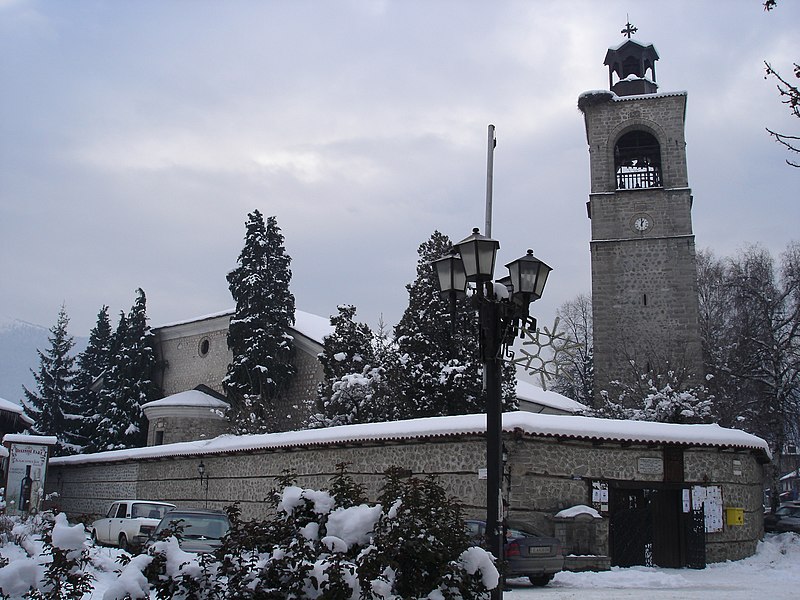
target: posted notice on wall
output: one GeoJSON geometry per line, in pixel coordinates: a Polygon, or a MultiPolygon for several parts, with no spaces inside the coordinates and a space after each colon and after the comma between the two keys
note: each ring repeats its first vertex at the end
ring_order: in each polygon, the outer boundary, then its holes
{"type": "Polygon", "coordinates": [[[691,490],[692,502],[692,509],[697,510],[703,506],[705,521],[705,529],[706,533],[720,532],[724,529],[722,487],[720,486],[692,486],[691,490]]]}
{"type": "Polygon", "coordinates": [[[9,451],[9,463],[5,498],[7,515],[18,515],[39,511],[44,492],[45,475],[49,449],[47,445],[17,443],[11,443],[9,451]]]}

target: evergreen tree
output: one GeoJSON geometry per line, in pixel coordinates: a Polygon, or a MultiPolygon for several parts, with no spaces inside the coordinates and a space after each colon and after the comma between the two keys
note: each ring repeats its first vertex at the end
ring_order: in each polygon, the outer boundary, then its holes
{"type": "Polygon", "coordinates": [[[98,314],[96,326],[91,330],[86,349],[77,356],[78,372],[74,382],[74,387],[78,412],[81,416],[81,427],[78,433],[79,444],[85,448],[96,432],[100,416],[97,411],[100,404],[100,392],[96,384],[109,367],[113,335],[108,312],[108,306],[103,306],[98,314]]]}
{"type": "MultiPolygon", "coordinates": [[[[479,348],[478,322],[476,312],[468,300],[456,300],[454,306],[441,296],[431,262],[452,252],[452,244],[447,236],[436,230],[427,241],[420,245],[416,280],[408,286],[409,304],[395,330],[395,338],[398,348],[399,360],[390,373],[392,389],[404,411],[403,417],[408,418],[485,412],[485,404],[479,348]]],[[[503,399],[506,410],[516,406],[514,366],[507,362],[503,371],[503,399]]]]}
{"type": "Polygon", "coordinates": [[[69,320],[63,304],[58,314],[56,323],[50,330],[49,342],[50,346],[46,351],[37,350],[40,362],[38,371],[32,371],[36,383],[37,390],[33,391],[23,388],[26,399],[23,403],[24,412],[35,422],[30,429],[34,435],[58,436],[57,454],[76,452],[75,441],[75,424],[79,418],[73,390],[73,381],[76,375],[74,363],[75,359],[70,353],[74,345],[73,337],[66,332],[69,320]]]}
{"type": "Polygon", "coordinates": [[[290,259],[284,248],[284,239],[274,216],[267,219],[266,225],[260,212],[256,210],[247,216],[245,244],[239,256],[237,268],[228,274],[227,279],[236,308],[228,329],[228,346],[233,356],[223,383],[231,405],[229,416],[235,433],[258,433],[276,431],[279,426],[276,419],[276,400],[290,383],[296,371],[293,361],[294,348],[289,329],[294,324],[295,302],[289,288],[291,278],[290,259]]]}
{"type": "Polygon", "coordinates": [[[153,380],[157,364],[154,346],[154,336],[147,324],[146,299],[143,290],[137,289],[137,298],[127,317],[122,314],[114,337],[110,362],[104,381],[100,401],[101,411],[96,433],[89,444],[96,450],[107,450],[139,447],[146,442],[147,424],[141,405],[160,398],[160,391],[153,380]]]}
{"type": "Polygon", "coordinates": [[[310,426],[331,426],[381,420],[369,406],[384,379],[383,370],[375,361],[374,336],[368,324],[354,322],[356,308],[351,305],[339,305],[338,315],[332,316],[330,322],[334,329],[333,333],[325,337],[323,344],[323,352],[318,356],[323,368],[325,379],[318,387],[317,403],[318,413],[312,417],[310,426]]]}

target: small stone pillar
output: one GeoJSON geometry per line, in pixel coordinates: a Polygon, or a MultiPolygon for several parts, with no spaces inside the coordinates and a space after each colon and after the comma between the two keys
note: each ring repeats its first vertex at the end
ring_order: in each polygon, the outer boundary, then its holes
{"type": "Polygon", "coordinates": [[[584,505],[579,505],[561,511],[553,517],[554,529],[554,535],[561,541],[565,562],[564,569],[571,571],[597,571],[610,569],[610,558],[608,554],[609,527],[608,520],[603,518],[595,509],[584,505]]]}

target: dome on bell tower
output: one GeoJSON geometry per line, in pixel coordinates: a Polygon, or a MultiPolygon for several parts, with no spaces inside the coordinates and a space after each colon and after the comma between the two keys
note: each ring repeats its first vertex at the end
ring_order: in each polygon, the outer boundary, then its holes
{"type": "Polygon", "coordinates": [[[655,73],[655,63],[660,57],[652,44],[642,44],[630,36],[638,30],[628,22],[622,32],[629,38],[617,47],[608,49],[604,62],[609,68],[609,86],[612,91],[619,96],[624,96],[656,93],[658,88],[655,73]],[[614,84],[614,73],[618,80],[614,84]]]}

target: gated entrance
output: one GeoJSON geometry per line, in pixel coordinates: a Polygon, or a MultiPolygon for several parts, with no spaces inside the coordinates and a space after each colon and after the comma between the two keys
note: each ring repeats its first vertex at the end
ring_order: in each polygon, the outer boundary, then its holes
{"type": "Polygon", "coordinates": [[[609,486],[610,548],[612,565],[624,567],[638,565],[678,568],[685,567],[703,568],[705,564],[705,539],[702,510],[684,512],[683,493],[684,486],[679,484],[619,482],[609,486]]]}

